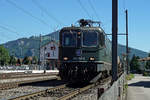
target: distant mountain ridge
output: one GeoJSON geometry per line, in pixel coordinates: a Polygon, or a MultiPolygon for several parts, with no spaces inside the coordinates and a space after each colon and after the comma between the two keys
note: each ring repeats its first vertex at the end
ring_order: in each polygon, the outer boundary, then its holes
{"type": "MultiPolygon", "coordinates": [[[[129,56],[130,60],[131,58],[135,53],[135,55],[141,57],[139,58],[144,58],[148,56],[148,52],[147,52],[133,48],[129,47],[129,56]]],[[[126,46],[119,44],[118,49],[118,55],[122,55],[122,54],[126,53],[126,46]]]]}
{"type": "MultiPolygon", "coordinates": [[[[40,37],[36,36],[32,36],[28,38],[21,38],[13,41],[9,41],[9,42],[3,44],[9,51],[10,55],[14,55],[19,58],[22,58],[26,56],[37,56],[38,58],[39,54],[40,41],[40,37]]],[[[42,36],[42,41],[41,45],[43,45],[51,40],[55,40],[58,41],[59,39],[59,31],[55,31],[57,32],[53,32],[49,34],[42,36]]],[[[147,57],[148,55],[148,53],[141,50],[140,50],[133,48],[129,48],[130,52],[129,57],[131,58],[134,53],[135,55],[140,57],[141,58],[147,57]]],[[[126,47],[124,45],[120,45],[119,43],[118,50],[118,55],[122,56],[120,55],[125,54],[126,50],[126,47]]]]}

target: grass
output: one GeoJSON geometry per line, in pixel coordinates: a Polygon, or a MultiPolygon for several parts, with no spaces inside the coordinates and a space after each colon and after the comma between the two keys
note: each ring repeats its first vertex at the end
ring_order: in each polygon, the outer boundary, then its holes
{"type": "Polygon", "coordinates": [[[126,90],[128,88],[128,84],[125,84],[124,87],[126,90]]]}
{"type": "MultiPolygon", "coordinates": [[[[134,74],[130,74],[126,76],[126,79],[127,81],[133,79],[134,78],[134,74]]],[[[127,92],[128,84],[127,83],[123,85],[125,86],[123,87],[124,89],[123,93],[126,94],[127,92]]]]}
{"type": "Polygon", "coordinates": [[[134,74],[130,74],[126,76],[126,80],[132,80],[130,79],[134,78],[134,74]]]}

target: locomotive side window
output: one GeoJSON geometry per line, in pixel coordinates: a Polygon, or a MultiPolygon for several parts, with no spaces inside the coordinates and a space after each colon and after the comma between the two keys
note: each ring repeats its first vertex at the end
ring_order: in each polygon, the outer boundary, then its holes
{"type": "Polygon", "coordinates": [[[64,32],[62,35],[62,45],[64,46],[68,46],[73,47],[71,46],[76,46],[76,37],[77,37],[75,33],[64,32]]]}
{"type": "Polygon", "coordinates": [[[101,33],[100,36],[100,42],[101,46],[105,46],[105,35],[101,33]]]}
{"type": "Polygon", "coordinates": [[[98,36],[97,32],[92,32],[88,31],[90,32],[83,32],[83,46],[97,46],[98,42],[98,36]]]}

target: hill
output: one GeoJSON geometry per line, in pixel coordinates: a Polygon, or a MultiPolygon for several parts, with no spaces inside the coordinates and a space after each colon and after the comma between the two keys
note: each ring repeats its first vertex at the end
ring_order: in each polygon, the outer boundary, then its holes
{"type": "MultiPolygon", "coordinates": [[[[148,55],[148,53],[144,51],[133,48],[129,47],[129,58],[131,59],[134,54],[137,56],[139,56],[141,58],[147,57],[148,55]]],[[[121,55],[125,53],[126,51],[126,46],[119,44],[118,49],[118,55],[121,55]]]]}
{"type": "MultiPolygon", "coordinates": [[[[14,55],[19,58],[22,58],[26,56],[37,56],[37,58],[39,54],[40,38],[41,37],[37,37],[33,36],[29,38],[22,38],[12,41],[6,42],[8,43],[3,44],[9,51],[10,55],[14,55]]],[[[59,31],[55,31],[57,32],[54,32],[44,36],[42,36],[42,41],[41,45],[42,45],[53,39],[54,40],[58,41],[59,39],[59,31]]],[[[130,52],[129,57],[131,58],[134,53],[135,55],[140,57],[141,58],[147,57],[148,55],[148,53],[141,50],[140,50],[133,48],[130,47],[129,50],[130,52]]],[[[118,50],[118,55],[121,55],[126,52],[126,47],[124,45],[120,45],[119,43],[118,50]]]]}

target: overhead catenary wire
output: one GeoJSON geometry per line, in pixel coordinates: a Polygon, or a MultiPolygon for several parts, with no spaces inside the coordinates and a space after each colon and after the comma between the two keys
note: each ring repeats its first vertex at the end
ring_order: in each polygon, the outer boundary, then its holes
{"type": "Polygon", "coordinates": [[[91,0],[88,0],[89,3],[91,8],[92,8],[93,11],[97,19],[100,20],[100,18],[94,6],[93,5],[91,0]]]}
{"type": "Polygon", "coordinates": [[[85,9],[87,8],[85,8],[80,0],[77,0],[79,4],[84,11],[87,15],[88,17],[92,19],[91,15],[89,14],[88,10],[85,9]]]}
{"type": "Polygon", "coordinates": [[[123,6],[124,12],[126,9],[126,2],[127,1],[123,0],[123,6]]]}
{"type": "Polygon", "coordinates": [[[15,7],[24,13],[37,20],[41,23],[44,24],[44,25],[49,27],[49,24],[43,20],[33,15],[31,15],[33,14],[29,12],[24,9],[11,0],[6,0],[7,2],[15,7]]]}
{"type": "Polygon", "coordinates": [[[12,33],[16,33],[17,35],[21,35],[19,33],[11,29],[1,25],[0,24],[0,28],[3,29],[12,33]]]}
{"type": "MultiPolygon", "coordinates": [[[[15,35],[16,39],[18,36],[21,36],[18,32],[11,29],[5,26],[1,25],[0,24],[0,28],[6,31],[13,33],[15,33],[16,37],[15,35]]],[[[6,39],[10,38],[8,39],[12,39],[12,36],[10,35],[3,34],[3,38],[4,36],[6,39]]],[[[1,33],[2,33],[2,32],[1,31],[1,33]]],[[[3,31],[3,33],[4,33],[4,32],[3,31]]],[[[12,35],[13,35],[13,34],[12,33],[12,35]]]]}
{"type": "MultiPolygon", "coordinates": [[[[17,37],[18,35],[21,36],[23,35],[18,32],[13,30],[15,30],[16,30],[16,27],[6,24],[2,23],[4,24],[0,24],[0,28],[10,32],[12,33],[16,33],[17,37]],[[13,28],[13,29],[12,30],[12,28],[13,28]],[[15,29],[14,29],[14,28],[15,28],[15,29]]],[[[32,36],[33,36],[33,34],[29,34],[32,36]]]]}
{"type": "Polygon", "coordinates": [[[53,15],[48,12],[46,8],[45,8],[41,5],[39,4],[37,0],[32,0],[33,3],[42,11],[51,19],[52,19],[56,22],[61,25],[65,25],[53,15]]]}
{"type": "MultiPolygon", "coordinates": [[[[0,35],[2,33],[3,34],[3,38],[1,39],[5,38],[6,39],[12,39],[12,37],[10,37],[10,35],[5,36],[7,35],[3,33],[5,32],[0,32],[0,35]]],[[[1,44],[1,43],[0,42],[0,44],[1,44]]]]}

